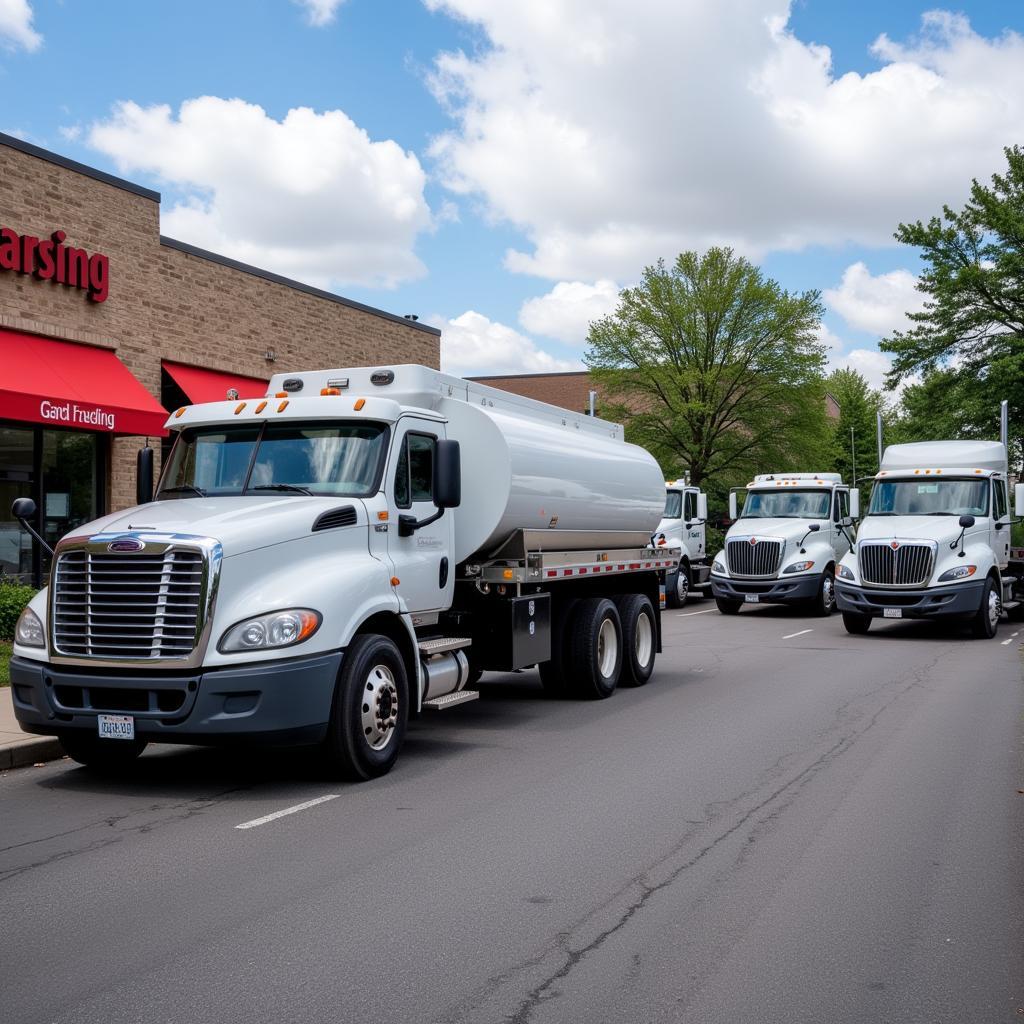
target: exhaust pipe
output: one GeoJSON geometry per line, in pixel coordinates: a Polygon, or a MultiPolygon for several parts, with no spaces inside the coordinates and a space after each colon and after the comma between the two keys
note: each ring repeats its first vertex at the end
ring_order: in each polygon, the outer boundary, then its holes
{"type": "Polygon", "coordinates": [[[1008,456],[1008,400],[1002,400],[1000,408],[1000,440],[1008,456]]]}
{"type": "Polygon", "coordinates": [[[878,461],[879,469],[882,462],[884,449],[883,446],[883,427],[882,412],[876,411],[876,431],[877,439],[878,461]]]}

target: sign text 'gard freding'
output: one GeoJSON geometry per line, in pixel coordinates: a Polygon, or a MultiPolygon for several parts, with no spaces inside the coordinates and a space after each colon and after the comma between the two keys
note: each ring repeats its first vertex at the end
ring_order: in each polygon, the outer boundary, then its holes
{"type": "Polygon", "coordinates": [[[44,399],[40,404],[40,420],[79,426],[105,429],[112,432],[115,427],[115,414],[97,407],[82,407],[72,402],[53,402],[44,399]]]}
{"type": "Polygon", "coordinates": [[[0,270],[8,270],[86,291],[88,298],[95,303],[105,302],[109,293],[109,258],[101,253],[89,253],[84,249],[64,244],[67,236],[63,230],[56,230],[47,238],[19,234],[7,227],[0,227],[0,270]]]}

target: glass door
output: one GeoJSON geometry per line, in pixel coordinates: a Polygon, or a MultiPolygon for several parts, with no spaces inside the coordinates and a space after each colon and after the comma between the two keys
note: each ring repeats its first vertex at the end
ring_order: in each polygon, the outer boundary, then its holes
{"type": "Polygon", "coordinates": [[[14,576],[25,582],[33,582],[33,542],[10,513],[12,504],[18,497],[33,497],[35,437],[35,429],[0,424],[0,576],[14,576]]]}

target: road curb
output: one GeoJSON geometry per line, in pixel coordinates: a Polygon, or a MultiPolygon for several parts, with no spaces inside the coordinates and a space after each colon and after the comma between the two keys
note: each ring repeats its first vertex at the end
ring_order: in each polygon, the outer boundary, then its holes
{"type": "Polygon", "coordinates": [[[24,767],[39,763],[60,759],[66,756],[63,747],[55,737],[28,737],[0,747],[0,770],[24,767]]]}

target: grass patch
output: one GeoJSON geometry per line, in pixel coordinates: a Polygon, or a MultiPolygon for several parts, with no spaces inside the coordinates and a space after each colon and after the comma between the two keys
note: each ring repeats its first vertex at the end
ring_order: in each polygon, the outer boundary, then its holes
{"type": "Polygon", "coordinates": [[[8,686],[10,682],[9,671],[9,665],[12,654],[12,644],[0,641],[0,687],[8,686]]]}

